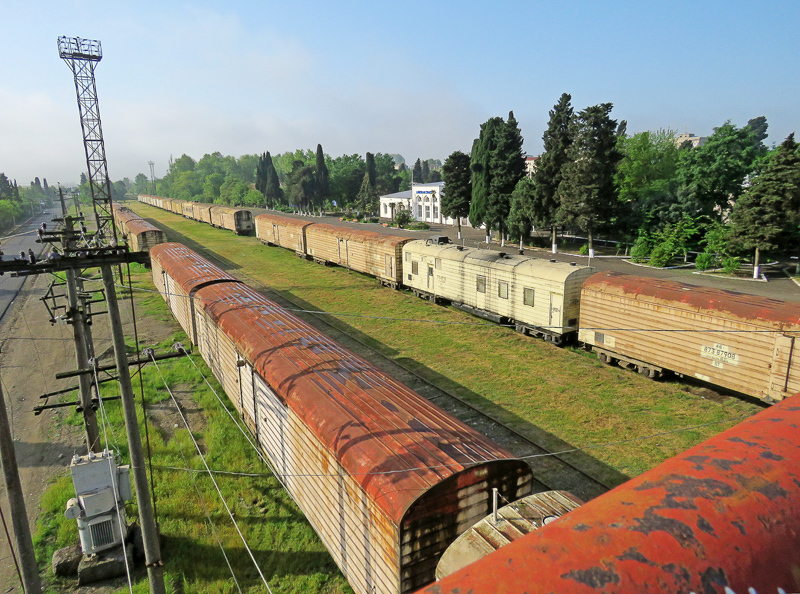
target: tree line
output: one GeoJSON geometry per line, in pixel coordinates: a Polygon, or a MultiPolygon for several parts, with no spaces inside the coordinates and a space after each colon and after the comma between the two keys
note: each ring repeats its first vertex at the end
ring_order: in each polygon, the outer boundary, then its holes
{"type": "Polygon", "coordinates": [[[28,187],[19,187],[16,180],[11,181],[4,173],[0,173],[0,231],[7,231],[26,218],[34,215],[42,210],[42,206],[50,207],[58,195],[56,189],[48,185],[46,178],[41,182],[38,176],[28,187]]]}
{"type": "MultiPolygon", "coordinates": [[[[156,194],[179,199],[238,206],[266,207],[276,209],[309,212],[324,210],[353,210],[365,213],[377,213],[380,195],[395,193],[409,188],[413,177],[414,182],[441,181],[441,162],[435,159],[417,160],[412,171],[407,168],[401,156],[367,152],[364,157],[357,154],[335,157],[325,154],[320,144],[315,151],[304,149],[273,155],[268,151],[258,155],[245,155],[237,159],[217,152],[205,155],[197,161],[185,154],[170,163],[168,172],[163,178],[156,180],[156,194]],[[396,157],[402,162],[396,168],[396,157]]],[[[143,174],[138,174],[131,188],[135,193],[154,193],[151,184],[143,174]]]]}
{"type": "Polygon", "coordinates": [[[702,251],[698,266],[707,267],[718,263],[738,264],[737,257],[751,251],[757,267],[761,252],[795,244],[800,237],[800,156],[793,134],[771,151],[764,143],[768,126],[765,116],[754,118],[739,129],[729,121],[714,130],[704,144],[693,147],[690,142],[676,143],[677,134],[667,129],[627,135],[626,122],[611,118],[612,103],[601,103],[574,113],[570,94],[564,93],[549,114],[548,126],[543,135],[544,151],[538,158],[532,177],[526,177],[522,136],[512,111],[506,120],[495,116],[482,124],[469,156],[457,150],[446,159],[442,171],[445,186],[441,213],[452,218],[469,218],[471,224],[506,238],[528,241],[532,232],[548,234],[555,252],[559,233],[568,230],[587,234],[589,255],[594,253],[593,241],[600,232],[630,245],[633,258],[661,265],[690,250],[702,251]]]}

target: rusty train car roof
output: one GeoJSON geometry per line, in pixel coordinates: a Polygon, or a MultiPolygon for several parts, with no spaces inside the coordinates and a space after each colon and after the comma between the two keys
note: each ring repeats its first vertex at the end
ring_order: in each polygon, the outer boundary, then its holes
{"type": "Polygon", "coordinates": [[[171,277],[189,294],[194,290],[208,283],[223,281],[240,282],[239,280],[180,243],[164,243],[153,246],[150,250],[151,260],[157,260],[163,268],[167,268],[171,277]]]}
{"type": "Polygon", "coordinates": [[[313,231],[329,234],[339,238],[362,243],[381,244],[391,247],[408,242],[414,238],[401,236],[387,235],[370,231],[351,228],[323,223],[313,223],[313,231]]]}
{"type": "Polygon", "coordinates": [[[588,278],[583,285],[584,289],[634,298],[638,300],[664,303],[667,302],[674,307],[721,317],[732,318],[747,323],[783,330],[800,330],[800,304],[781,300],[745,294],[734,291],[717,289],[647,277],[643,277],[615,272],[606,271],[597,273],[588,278]]]}
{"type": "Polygon", "coordinates": [[[292,409],[393,521],[399,524],[412,503],[431,487],[473,465],[512,457],[509,453],[349,351],[245,284],[232,285],[225,283],[204,287],[196,292],[202,306],[284,402],[292,409]]]}
{"type": "Polygon", "coordinates": [[[284,216],[269,214],[261,214],[254,217],[257,220],[274,222],[283,225],[299,228],[303,228],[315,223],[311,221],[307,221],[284,216]]]}
{"type": "Polygon", "coordinates": [[[759,592],[800,591],[800,395],[795,395],[660,465],[439,582],[420,591],[429,594],[480,592],[516,593],[555,592],[588,593],[693,592],[748,592],[751,587],[759,592]]]}

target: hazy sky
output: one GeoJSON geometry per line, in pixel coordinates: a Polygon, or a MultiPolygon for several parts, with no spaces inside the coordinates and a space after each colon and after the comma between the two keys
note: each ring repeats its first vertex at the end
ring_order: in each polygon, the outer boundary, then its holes
{"type": "Polygon", "coordinates": [[[688,1],[561,1],[344,2],[196,1],[190,2],[28,1],[6,0],[2,3],[4,55],[0,62],[0,171],[24,185],[37,176],[53,183],[73,184],[86,169],[73,75],[56,51],[58,35],[101,40],[104,56],[95,73],[110,177],[114,180],[149,172],[148,161],[155,161],[156,176],[165,175],[170,155],[188,154],[196,159],[214,151],[234,155],[322,147],[330,155],[372,152],[399,153],[412,163],[417,157],[445,159],[453,150],[468,151],[484,120],[514,110],[529,154],[539,154],[549,111],[563,91],[571,93],[575,110],[604,101],[614,103],[613,117],[627,120],[629,132],[663,128],[706,136],[728,119],[738,126],[759,115],[768,117],[770,145],[797,129],[800,111],[800,2],[688,1]]]}

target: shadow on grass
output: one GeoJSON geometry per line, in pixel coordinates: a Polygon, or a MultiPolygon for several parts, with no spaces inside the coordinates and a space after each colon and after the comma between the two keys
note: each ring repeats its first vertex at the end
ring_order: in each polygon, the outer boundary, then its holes
{"type": "MultiPolygon", "coordinates": [[[[186,537],[164,536],[162,540],[162,551],[166,566],[166,571],[180,573],[186,582],[223,582],[231,579],[231,575],[219,546],[199,544],[196,539],[186,537]],[[188,562],[174,565],[169,562],[173,559],[191,560],[188,562]]],[[[322,580],[341,574],[327,551],[314,552],[298,550],[279,551],[250,549],[264,576],[268,582],[280,581],[283,587],[291,589],[291,577],[319,575],[322,580]]],[[[225,553],[240,584],[245,590],[263,583],[246,549],[240,544],[236,546],[225,546],[225,553]]]]}

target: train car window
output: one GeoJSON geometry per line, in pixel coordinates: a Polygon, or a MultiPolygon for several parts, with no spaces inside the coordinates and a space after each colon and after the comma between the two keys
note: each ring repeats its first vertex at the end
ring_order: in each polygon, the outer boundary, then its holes
{"type": "Polygon", "coordinates": [[[435,258],[435,268],[438,269],[436,270],[441,269],[441,258],[435,258]]]}
{"type": "Polygon", "coordinates": [[[486,277],[484,276],[477,276],[476,283],[476,289],[478,293],[486,293],[486,277]]]}
{"type": "Polygon", "coordinates": [[[534,307],[534,289],[530,288],[524,288],[523,301],[524,305],[534,307]]]}
{"type": "Polygon", "coordinates": [[[408,262],[410,258],[410,254],[409,252],[405,252],[405,261],[408,262]]]}
{"type": "Polygon", "coordinates": [[[416,275],[419,274],[418,271],[418,262],[414,261],[413,263],[412,261],[412,274],[416,275]]]}
{"type": "Polygon", "coordinates": [[[504,299],[508,299],[508,283],[506,282],[502,282],[502,281],[498,283],[498,297],[504,299]]]}

